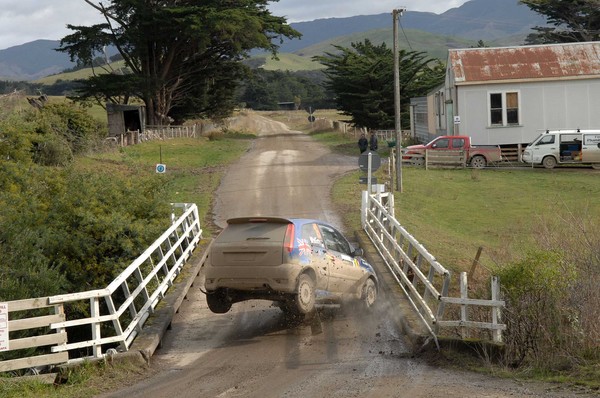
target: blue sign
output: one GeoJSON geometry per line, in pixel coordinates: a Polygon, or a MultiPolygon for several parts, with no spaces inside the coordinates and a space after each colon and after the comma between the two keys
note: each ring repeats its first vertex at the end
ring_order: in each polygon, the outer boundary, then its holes
{"type": "Polygon", "coordinates": [[[164,164],[157,164],[156,167],[156,173],[165,173],[166,171],[166,165],[164,164]]]}

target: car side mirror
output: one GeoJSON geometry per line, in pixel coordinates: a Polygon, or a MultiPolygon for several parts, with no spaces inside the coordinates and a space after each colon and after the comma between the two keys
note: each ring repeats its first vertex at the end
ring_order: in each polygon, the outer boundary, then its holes
{"type": "Polygon", "coordinates": [[[358,248],[354,249],[354,250],[352,254],[354,257],[359,256],[363,256],[364,254],[364,252],[362,248],[358,248]]]}
{"type": "Polygon", "coordinates": [[[436,148],[437,146],[437,144],[432,144],[432,148],[436,148]]]}

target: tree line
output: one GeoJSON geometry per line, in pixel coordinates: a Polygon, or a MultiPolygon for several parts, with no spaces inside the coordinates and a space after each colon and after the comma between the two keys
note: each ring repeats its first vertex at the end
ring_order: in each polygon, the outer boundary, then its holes
{"type": "MultiPolygon", "coordinates": [[[[154,124],[169,119],[180,122],[188,118],[225,117],[241,105],[257,109],[276,109],[279,102],[295,102],[299,107],[338,108],[360,127],[377,128],[390,128],[394,112],[390,102],[393,97],[391,51],[383,46],[366,41],[352,44],[349,48],[334,46],[332,51],[315,58],[327,67],[323,72],[272,72],[250,67],[249,54],[252,49],[264,49],[276,55],[279,41],[284,38],[296,38],[301,35],[289,26],[284,18],[272,15],[267,8],[268,1],[240,1],[194,0],[151,3],[141,0],[113,0],[106,2],[83,0],[104,16],[106,23],[89,26],[67,26],[74,32],[62,38],[60,50],[69,54],[79,67],[106,63],[105,48],[117,48],[117,53],[111,59],[122,59],[127,67],[109,74],[99,74],[78,82],[60,81],[50,86],[30,85],[30,93],[43,90],[48,95],[67,95],[88,101],[127,103],[135,99],[145,102],[148,122],[154,124]]],[[[566,1],[562,0],[522,0],[522,4],[547,17],[549,26],[535,27],[525,41],[534,44],[600,40],[600,8],[595,0],[566,1]]],[[[440,61],[427,58],[424,53],[401,52],[401,96],[403,125],[407,124],[409,98],[424,95],[443,80],[443,68],[440,61]]]]}

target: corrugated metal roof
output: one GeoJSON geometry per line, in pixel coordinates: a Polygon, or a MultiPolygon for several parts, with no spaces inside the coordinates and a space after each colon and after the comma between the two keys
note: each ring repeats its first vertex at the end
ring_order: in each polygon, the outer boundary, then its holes
{"type": "Polygon", "coordinates": [[[583,42],[559,44],[513,47],[497,48],[481,48],[455,49],[449,50],[449,61],[457,84],[511,80],[547,79],[600,77],[600,42],[583,42]]]}

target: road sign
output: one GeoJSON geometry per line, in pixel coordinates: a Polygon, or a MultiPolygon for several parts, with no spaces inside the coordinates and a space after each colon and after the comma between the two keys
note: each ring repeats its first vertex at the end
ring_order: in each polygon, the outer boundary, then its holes
{"type": "Polygon", "coordinates": [[[8,317],[8,303],[4,302],[5,303],[0,303],[0,351],[9,351],[9,340],[8,317]]]}
{"type": "Polygon", "coordinates": [[[308,117],[309,122],[313,123],[313,121],[314,123],[316,119],[314,115],[312,114],[311,113],[308,117]]]}
{"type": "Polygon", "coordinates": [[[166,172],[166,165],[164,164],[157,164],[156,167],[156,173],[161,173],[161,174],[166,172]]]}
{"type": "Polygon", "coordinates": [[[359,169],[362,171],[368,171],[368,162],[369,154],[371,154],[371,171],[377,171],[381,164],[381,159],[378,153],[373,151],[366,151],[359,156],[359,169]]]}

